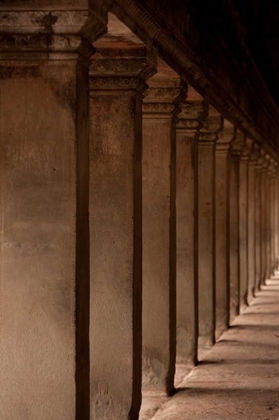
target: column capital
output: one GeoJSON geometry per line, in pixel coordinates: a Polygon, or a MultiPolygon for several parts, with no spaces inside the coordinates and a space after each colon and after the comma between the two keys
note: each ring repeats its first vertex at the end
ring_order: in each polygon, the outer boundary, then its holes
{"type": "Polygon", "coordinates": [[[273,158],[270,166],[270,171],[272,178],[276,178],[278,168],[278,164],[273,158]]]}
{"type": "Polygon", "coordinates": [[[92,58],[90,69],[90,86],[91,94],[101,91],[107,95],[115,95],[116,92],[129,95],[137,93],[143,93],[148,87],[145,82],[150,77],[156,73],[156,57],[144,46],[133,48],[98,48],[92,58]]]}
{"type": "Polygon", "coordinates": [[[253,140],[245,136],[245,140],[242,147],[241,152],[240,160],[243,161],[249,161],[253,150],[253,140]]]}
{"type": "Polygon", "coordinates": [[[264,160],[263,151],[260,147],[259,145],[259,149],[258,156],[256,162],[256,169],[259,171],[263,170],[262,169],[262,165],[264,160]]]}
{"type": "Polygon", "coordinates": [[[260,147],[254,140],[251,152],[249,161],[249,165],[256,167],[257,167],[258,163],[258,161],[260,154],[260,147]]]}
{"type": "Polygon", "coordinates": [[[268,161],[267,174],[272,177],[273,177],[274,173],[274,161],[275,163],[274,159],[272,159],[269,155],[268,157],[268,161]]]}
{"type": "Polygon", "coordinates": [[[180,107],[181,112],[177,115],[176,128],[178,132],[184,132],[188,135],[194,137],[198,132],[202,125],[202,121],[206,118],[207,112],[207,108],[203,100],[194,101],[190,101],[186,100],[180,107]]]}
{"type": "Polygon", "coordinates": [[[278,179],[279,171],[279,163],[276,161],[275,160],[274,167],[274,173],[275,179],[278,179]]]}
{"type": "Polygon", "coordinates": [[[187,93],[187,85],[185,80],[180,78],[177,73],[176,73],[160,60],[158,63],[157,73],[148,80],[148,89],[145,94],[143,102],[143,113],[145,117],[152,116],[152,118],[157,117],[169,117],[171,118],[177,115],[180,111],[180,106],[185,100],[187,93]]]}
{"type": "Polygon", "coordinates": [[[231,142],[230,152],[231,156],[240,158],[240,157],[242,153],[242,149],[245,142],[245,137],[243,133],[238,129],[235,129],[233,140],[231,142]]]}
{"type": "Polygon", "coordinates": [[[214,108],[210,105],[208,105],[208,109],[206,118],[204,120],[201,128],[199,134],[198,139],[199,143],[206,143],[211,144],[216,142],[218,138],[218,135],[222,127],[222,118],[220,113],[214,108]]]}
{"type": "Polygon", "coordinates": [[[228,154],[230,147],[231,141],[233,140],[234,136],[234,127],[227,119],[223,119],[222,123],[222,127],[218,135],[218,138],[216,144],[216,151],[217,153],[221,153],[228,154]]]}
{"type": "Polygon", "coordinates": [[[57,6],[53,5],[49,8],[49,2],[42,1],[24,9],[16,5],[8,8],[0,4],[0,52],[1,58],[9,61],[18,59],[30,61],[50,59],[50,57],[54,57],[59,60],[73,59],[75,54],[89,58],[94,49],[91,43],[106,32],[107,15],[104,8],[94,8],[90,14],[88,9],[82,1],[78,1],[74,10],[70,7],[64,7],[57,0],[57,6]]]}
{"type": "Polygon", "coordinates": [[[270,158],[263,150],[263,157],[262,168],[263,172],[267,174],[268,172],[268,168],[270,164],[270,158]]]}

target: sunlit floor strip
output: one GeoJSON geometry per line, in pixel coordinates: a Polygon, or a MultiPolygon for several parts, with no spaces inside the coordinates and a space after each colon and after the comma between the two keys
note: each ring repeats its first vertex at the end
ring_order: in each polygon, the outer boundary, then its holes
{"type": "Polygon", "coordinates": [[[182,381],[178,393],[166,402],[154,415],[153,420],[279,420],[279,414],[279,276],[269,280],[244,314],[237,317],[232,327],[223,334],[215,346],[207,353],[199,366],[193,369],[189,375],[182,381]]]}

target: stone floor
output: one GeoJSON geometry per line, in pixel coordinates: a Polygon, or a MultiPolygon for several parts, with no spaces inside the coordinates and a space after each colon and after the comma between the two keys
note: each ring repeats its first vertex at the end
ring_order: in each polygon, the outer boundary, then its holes
{"type": "Polygon", "coordinates": [[[188,376],[181,382],[177,394],[166,402],[152,418],[156,420],[279,420],[279,414],[279,276],[269,281],[245,312],[236,319],[232,327],[222,335],[216,345],[206,354],[198,367],[194,368],[188,376]]]}

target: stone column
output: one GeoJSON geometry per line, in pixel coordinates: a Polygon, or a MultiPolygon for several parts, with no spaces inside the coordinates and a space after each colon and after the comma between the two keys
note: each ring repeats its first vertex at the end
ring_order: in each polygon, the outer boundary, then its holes
{"type": "Polygon", "coordinates": [[[229,247],[230,260],[229,264],[230,270],[230,322],[232,322],[239,313],[239,272],[240,266],[239,243],[239,162],[244,139],[242,133],[237,130],[235,130],[234,138],[231,144],[230,157],[230,185],[229,208],[229,238],[230,242],[229,247]]]}
{"type": "Polygon", "coordinates": [[[275,184],[276,196],[276,268],[278,271],[279,267],[279,164],[277,161],[276,180],[275,184]]]}
{"type": "Polygon", "coordinates": [[[277,162],[275,162],[274,181],[274,235],[275,233],[274,242],[275,240],[274,247],[274,269],[278,271],[278,257],[279,237],[279,231],[278,233],[279,225],[279,219],[278,221],[279,215],[278,207],[279,201],[278,180],[278,168],[279,166],[277,162]]]}
{"type": "Polygon", "coordinates": [[[30,418],[44,420],[71,420],[89,417],[89,404],[88,287],[89,281],[87,187],[88,105],[88,59],[92,51],[91,42],[106,29],[105,18],[89,15],[82,1],[75,1],[75,9],[61,6],[61,2],[41,0],[40,2],[0,2],[0,139],[1,172],[0,177],[1,250],[0,309],[1,318],[0,345],[0,396],[1,418],[6,419],[30,418]]]}
{"type": "Polygon", "coordinates": [[[267,201],[268,197],[267,192],[267,170],[268,162],[265,154],[263,150],[262,152],[263,162],[262,166],[261,187],[261,280],[260,285],[263,285],[265,283],[267,270],[267,258],[266,260],[267,252],[266,253],[267,246],[267,201]]]}
{"type": "Polygon", "coordinates": [[[262,274],[262,233],[261,229],[262,219],[262,187],[261,189],[262,183],[262,167],[264,159],[261,153],[261,149],[258,152],[258,157],[256,161],[255,184],[255,293],[259,291],[261,282],[262,274]]]}
{"type": "Polygon", "coordinates": [[[275,262],[276,260],[275,246],[276,238],[275,240],[276,234],[276,228],[275,224],[276,218],[276,192],[275,188],[276,176],[277,166],[276,168],[276,163],[273,159],[272,164],[272,184],[271,205],[271,212],[272,210],[271,217],[271,275],[274,275],[276,264],[275,262]]]}
{"type": "Polygon", "coordinates": [[[272,274],[272,237],[273,231],[272,220],[272,216],[273,210],[272,212],[273,198],[273,161],[270,157],[269,160],[269,164],[267,172],[267,196],[268,194],[267,203],[267,246],[266,253],[267,264],[266,279],[270,279],[270,278],[272,274]]]}
{"type": "Polygon", "coordinates": [[[175,132],[174,119],[179,110],[178,102],[186,96],[181,88],[179,77],[160,63],[157,74],[149,81],[149,88],[144,100],[143,111],[143,385],[145,389],[159,391],[168,395],[173,394],[176,354],[176,212],[175,208],[176,194],[176,171],[175,132]]]}
{"type": "Polygon", "coordinates": [[[278,173],[278,165],[276,161],[275,163],[274,176],[274,274],[278,269],[278,256],[277,258],[278,252],[278,184],[277,186],[278,179],[277,181],[278,173]]]}
{"type": "Polygon", "coordinates": [[[248,199],[248,164],[250,149],[246,139],[242,149],[239,166],[239,244],[240,266],[240,312],[244,310],[247,305],[248,281],[248,208],[249,204],[248,199]]]}
{"type": "Polygon", "coordinates": [[[197,216],[196,211],[197,191],[196,187],[197,155],[197,136],[201,123],[200,123],[204,110],[203,101],[186,101],[182,107],[182,111],[178,117],[176,127],[176,140],[177,170],[176,174],[177,188],[177,197],[176,201],[177,217],[177,364],[188,364],[195,365],[197,361],[198,319],[198,284],[197,261],[197,216]]]}
{"type": "Polygon", "coordinates": [[[226,120],[224,120],[222,130],[220,131],[216,145],[216,161],[215,178],[216,182],[215,195],[215,236],[216,240],[215,245],[216,286],[216,339],[229,327],[229,305],[230,299],[229,294],[230,290],[229,275],[229,193],[229,175],[230,171],[229,164],[229,147],[234,135],[234,127],[226,120]]]}
{"type": "Polygon", "coordinates": [[[253,142],[249,139],[246,141],[250,142],[251,151],[250,158],[248,164],[248,284],[247,301],[249,305],[254,297],[255,289],[255,276],[256,272],[255,253],[255,243],[256,245],[255,239],[256,211],[255,200],[256,202],[256,164],[259,150],[253,142]]]}
{"type": "Polygon", "coordinates": [[[274,159],[270,158],[268,172],[269,195],[268,202],[268,231],[267,258],[268,266],[267,277],[269,280],[273,273],[272,268],[272,253],[273,243],[272,244],[273,227],[272,221],[273,215],[273,208],[272,210],[273,202],[273,169],[274,171],[273,164],[273,160],[274,159]]]}
{"type": "Polygon", "coordinates": [[[217,134],[221,127],[221,115],[210,106],[207,117],[200,131],[198,138],[198,273],[199,279],[198,283],[199,289],[199,345],[205,347],[213,345],[215,341],[215,144],[218,137],[217,134]]]}
{"type": "Polygon", "coordinates": [[[270,157],[268,156],[266,157],[267,161],[265,172],[265,198],[266,196],[265,203],[265,233],[266,231],[265,238],[265,260],[266,264],[265,267],[264,284],[268,278],[269,280],[270,274],[270,195],[271,191],[270,180],[270,157]]]}
{"type": "Polygon", "coordinates": [[[276,222],[277,218],[276,215],[277,211],[276,206],[276,186],[277,166],[277,162],[273,160],[273,180],[272,184],[273,186],[272,206],[273,204],[272,224],[272,275],[274,275],[276,270],[276,240],[277,242],[276,233],[276,222]]]}
{"type": "Polygon", "coordinates": [[[146,88],[145,80],[155,72],[154,59],[143,46],[135,48],[99,48],[93,58],[90,70],[91,110],[90,171],[89,208],[90,218],[90,270],[91,276],[90,299],[90,369],[91,419],[111,418],[116,419],[137,419],[141,401],[141,352],[142,252],[142,104],[143,93],[146,88]]]}

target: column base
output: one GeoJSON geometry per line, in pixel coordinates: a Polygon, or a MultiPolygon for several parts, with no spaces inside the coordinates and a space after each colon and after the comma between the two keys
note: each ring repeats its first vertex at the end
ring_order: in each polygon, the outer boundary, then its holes
{"type": "Polygon", "coordinates": [[[212,336],[200,336],[198,339],[198,348],[200,349],[202,347],[208,348],[212,347],[215,343],[215,338],[212,334],[212,336]]]}
{"type": "Polygon", "coordinates": [[[152,419],[163,404],[167,401],[168,397],[164,394],[160,392],[156,391],[143,390],[142,395],[142,402],[140,411],[139,416],[139,420],[147,420],[152,419]]]}
{"type": "Polygon", "coordinates": [[[215,334],[215,341],[217,342],[223,334],[227,329],[228,328],[224,327],[220,329],[216,329],[215,334]]]}

